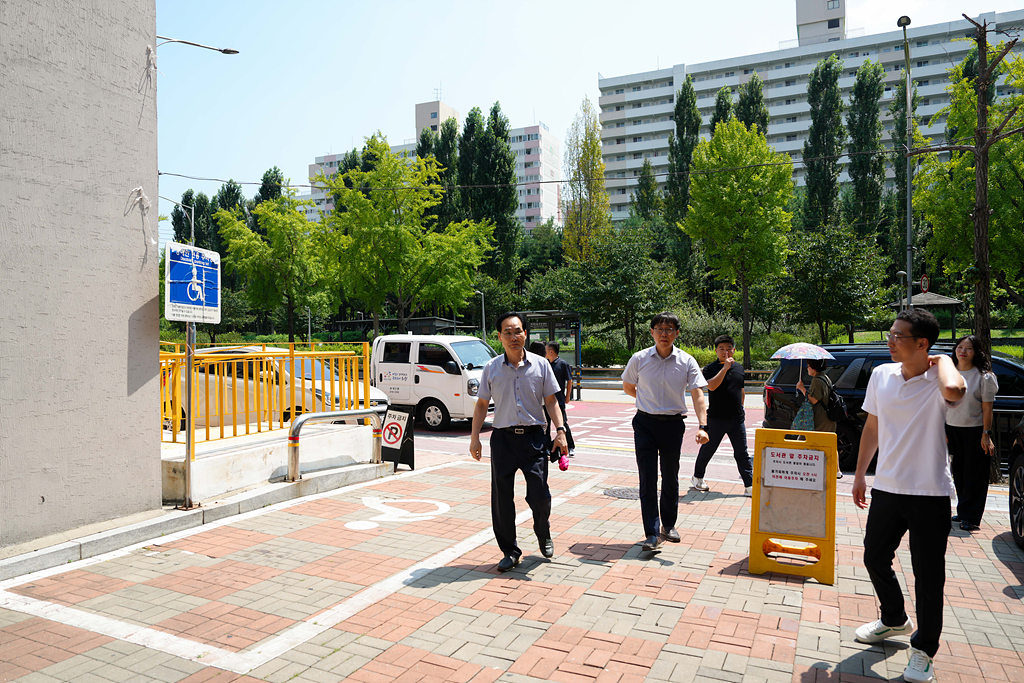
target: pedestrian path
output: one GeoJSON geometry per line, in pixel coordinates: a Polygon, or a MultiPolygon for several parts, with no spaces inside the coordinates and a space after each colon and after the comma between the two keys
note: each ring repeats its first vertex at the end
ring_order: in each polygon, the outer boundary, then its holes
{"type": "MultiPolygon", "coordinates": [[[[551,473],[555,558],[542,559],[532,534],[522,485],[516,490],[523,563],[507,575],[495,572],[500,556],[489,527],[490,468],[467,459],[282,503],[68,565],[0,582],[0,682],[230,681],[492,682],[632,683],[642,681],[857,681],[898,679],[908,659],[907,638],[868,647],[852,640],[855,626],[877,618],[876,602],[860,560],[865,513],[841,497],[837,514],[840,574],[835,587],[784,575],[753,576],[746,572],[750,505],[738,483],[714,483],[709,493],[686,492],[679,500],[681,544],[667,544],[659,555],[642,554],[639,502],[605,495],[608,488],[637,486],[634,474],[575,466],[551,473]]],[[[935,661],[939,681],[1024,681],[1024,554],[1012,544],[1007,527],[985,525],[979,533],[952,532],[947,560],[944,642],[935,661]]],[[[914,595],[905,541],[895,569],[914,595]]]]}

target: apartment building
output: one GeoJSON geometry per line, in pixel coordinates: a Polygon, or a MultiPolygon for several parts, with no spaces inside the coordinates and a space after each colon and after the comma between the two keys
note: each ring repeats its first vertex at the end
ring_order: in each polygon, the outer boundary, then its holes
{"type": "MultiPolygon", "coordinates": [[[[513,129],[510,133],[510,146],[516,158],[517,188],[519,204],[516,215],[527,231],[551,217],[560,224],[560,185],[556,181],[561,178],[561,142],[542,121],[534,125],[513,129]]],[[[458,111],[439,100],[415,105],[416,137],[405,140],[402,144],[390,146],[393,153],[415,160],[418,137],[426,127],[438,133],[442,123],[448,118],[455,118],[461,130],[461,117],[458,111]]],[[[308,220],[317,220],[321,211],[328,215],[333,209],[333,199],[324,192],[314,188],[312,192],[298,198],[312,200],[315,204],[304,208],[308,220]]],[[[336,173],[345,153],[341,153],[316,157],[314,163],[309,165],[309,179],[313,179],[321,172],[329,176],[336,173]]]]}
{"type": "MultiPolygon", "coordinates": [[[[756,73],[764,83],[764,95],[769,111],[768,141],[779,152],[789,154],[794,162],[794,181],[804,185],[804,170],[799,163],[810,124],[807,88],[811,70],[819,61],[834,53],[843,61],[844,69],[839,85],[848,104],[857,68],[867,59],[879,61],[885,69],[885,95],[880,103],[884,128],[883,144],[890,147],[894,123],[886,111],[900,79],[904,63],[903,30],[865,36],[846,29],[845,0],[797,0],[798,40],[785,42],[776,51],[689,65],[681,64],[659,70],[599,79],[603,153],[606,169],[606,187],[610,194],[613,220],[625,220],[644,159],[649,159],[657,175],[668,171],[668,138],[673,129],[674,96],[688,74],[692,77],[703,122],[701,137],[709,137],[708,125],[717,92],[728,84],[736,100],[738,88],[756,73]]],[[[912,80],[916,83],[919,97],[917,112],[922,135],[939,140],[945,135],[945,117],[935,115],[949,103],[947,68],[963,59],[972,47],[973,25],[962,18],[949,23],[908,28],[912,80]]],[[[978,16],[998,30],[1024,26],[1024,10],[1002,13],[991,12],[978,16]]],[[[1010,92],[1001,84],[997,84],[997,96],[1010,92]]],[[[849,176],[843,171],[840,182],[848,182],[849,176]]],[[[888,169],[888,184],[892,184],[892,169],[888,169]]],[[[658,176],[659,184],[664,188],[665,176],[658,176]]]]}

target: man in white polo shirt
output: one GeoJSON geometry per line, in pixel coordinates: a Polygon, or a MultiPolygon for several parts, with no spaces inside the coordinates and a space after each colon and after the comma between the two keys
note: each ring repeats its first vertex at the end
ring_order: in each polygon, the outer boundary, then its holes
{"type": "Polygon", "coordinates": [[[925,683],[935,680],[932,661],[938,649],[942,626],[945,555],[949,531],[950,497],[954,489],[948,463],[944,428],[947,409],[962,400],[966,390],[963,379],[948,355],[929,355],[929,351],[940,330],[934,316],[923,308],[900,312],[890,329],[888,347],[894,363],[877,366],[871,374],[863,406],[868,415],[861,438],[853,492],[854,503],[861,508],[867,507],[865,474],[877,447],[878,457],[864,541],[864,562],[879,600],[881,619],[855,629],[857,641],[874,644],[892,636],[910,633],[914,627],[904,608],[904,595],[891,564],[905,533],[909,530],[918,628],[911,637],[910,655],[903,679],[911,683],[925,683]]]}

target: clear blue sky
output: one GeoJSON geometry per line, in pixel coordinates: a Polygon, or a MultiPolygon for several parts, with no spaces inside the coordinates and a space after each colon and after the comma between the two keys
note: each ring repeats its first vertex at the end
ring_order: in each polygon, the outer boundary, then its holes
{"type": "MultiPolygon", "coordinates": [[[[180,44],[165,44],[158,49],[158,99],[159,169],[163,172],[258,183],[264,171],[276,164],[294,184],[308,183],[307,166],[318,156],[362,146],[363,139],[379,129],[393,145],[414,137],[414,104],[433,100],[435,88],[443,88],[442,99],[464,116],[475,105],[486,111],[497,100],[515,128],[542,121],[562,139],[585,96],[597,103],[598,72],[607,77],[775,50],[780,41],[796,39],[795,4],[792,0],[734,0],[728,3],[690,0],[574,0],[460,1],[292,2],[157,0],[157,34],[241,51],[231,56],[180,44]]],[[[898,16],[910,15],[913,27],[946,22],[985,12],[1019,10],[1021,0],[847,0],[847,26],[867,34],[895,30],[898,16]]],[[[222,183],[161,176],[159,194],[177,200],[189,187],[213,195],[222,183]]],[[[161,225],[161,243],[171,235],[169,220],[161,225]]],[[[174,205],[161,199],[159,213],[169,215],[174,205]]],[[[258,185],[242,185],[246,196],[254,195],[258,185]]]]}

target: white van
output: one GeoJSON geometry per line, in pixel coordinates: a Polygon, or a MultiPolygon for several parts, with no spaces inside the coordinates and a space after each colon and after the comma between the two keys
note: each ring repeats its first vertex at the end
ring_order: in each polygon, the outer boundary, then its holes
{"type": "Polygon", "coordinates": [[[372,383],[386,395],[392,404],[415,408],[415,416],[422,419],[428,429],[438,431],[447,429],[452,418],[471,418],[475,408],[482,368],[489,360],[497,355],[491,347],[478,338],[469,336],[403,334],[379,336],[373,340],[371,359],[372,383]]]}

